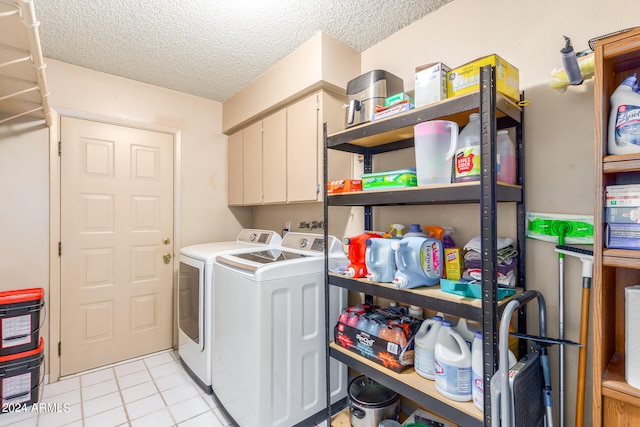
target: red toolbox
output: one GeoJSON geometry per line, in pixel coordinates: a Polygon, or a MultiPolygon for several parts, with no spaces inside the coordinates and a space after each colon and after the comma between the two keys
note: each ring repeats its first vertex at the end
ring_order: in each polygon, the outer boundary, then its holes
{"type": "Polygon", "coordinates": [[[15,290],[0,292],[0,357],[37,349],[39,345],[39,332],[41,325],[40,315],[44,304],[44,290],[41,288],[29,288],[27,289],[15,290]]]}

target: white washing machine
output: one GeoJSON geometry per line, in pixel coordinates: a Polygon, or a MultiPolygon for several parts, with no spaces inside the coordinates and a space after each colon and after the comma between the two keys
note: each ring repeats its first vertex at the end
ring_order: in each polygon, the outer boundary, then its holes
{"type": "MultiPolygon", "coordinates": [[[[326,418],[326,354],[324,246],[324,235],[291,232],[284,235],[280,248],[229,251],[216,257],[214,268],[216,278],[214,320],[213,393],[225,412],[235,424],[241,426],[284,427],[313,425],[312,421],[326,418]]],[[[346,397],[347,371],[344,365],[332,359],[330,372],[331,404],[346,397]]],[[[348,263],[341,241],[331,236],[328,241],[330,269],[345,268],[348,263]]],[[[329,312],[330,319],[337,319],[340,309],[347,304],[347,289],[332,287],[330,291],[329,312]]]]}
{"type": "Polygon", "coordinates": [[[213,265],[215,257],[224,251],[271,246],[279,246],[281,239],[280,235],[273,231],[250,229],[243,229],[239,234],[236,241],[201,244],[185,247],[180,250],[178,290],[178,334],[179,354],[184,367],[203,390],[210,394],[212,392],[211,369],[213,334],[214,285],[215,283],[213,265]]]}

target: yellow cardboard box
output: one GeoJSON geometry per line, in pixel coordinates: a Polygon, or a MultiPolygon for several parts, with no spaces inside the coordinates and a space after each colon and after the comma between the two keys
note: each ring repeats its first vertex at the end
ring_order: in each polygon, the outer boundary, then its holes
{"type": "Polygon", "coordinates": [[[520,98],[519,83],[519,70],[497,55],[493,54],[485,57],[480,58],[461,66],[451,70],[447,74],[447,89],[448,97],[466,94],[475,91],[479,89],[479,71],[482,66],[491,65],[496,67],[496,90],[501,93],[517,102],[520,98]]]}
{"type": "Polygon", "coordinates": [[[456,281],[461,278],[465,268],[464,263],[464,253],[462,248],[458,247],[454,247],[450,248],[445,248],[444,251],[446,278],[450,280],[456,281]]]}

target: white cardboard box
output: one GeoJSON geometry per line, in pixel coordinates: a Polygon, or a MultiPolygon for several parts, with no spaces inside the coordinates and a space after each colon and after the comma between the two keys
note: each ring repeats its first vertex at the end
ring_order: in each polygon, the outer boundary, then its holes
{"type": "Polygon", "coordinates": [[[625,287],[625,379],[632,387],[640,388],[640,327],[640,312],[638,308],[640,305],[640,286],[637,285],[625,287]]]}
{"type": "Polygon", "coordinates": [[[416,108],[446,99],[447,97],[447,73],[451,68],[440,62],[420,66],[416,68],[415,79],[415,94],[414,99],[416,108]]]}

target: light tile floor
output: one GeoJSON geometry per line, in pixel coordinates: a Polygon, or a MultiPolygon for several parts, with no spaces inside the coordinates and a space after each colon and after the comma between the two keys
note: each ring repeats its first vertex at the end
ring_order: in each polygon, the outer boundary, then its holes
{"type": "Polygon", "coordinates": [[[60,427],[113,427],[120,426],[143,427],[197,427],[201,426],[224,427],[229,425],[211,397],[198,388],[182,367],[176,351],[165,351],[134,360],[65,378],[55,383],[44,385],[39,403],[19,412],[0,414],[0,427],[60,427]]]}

